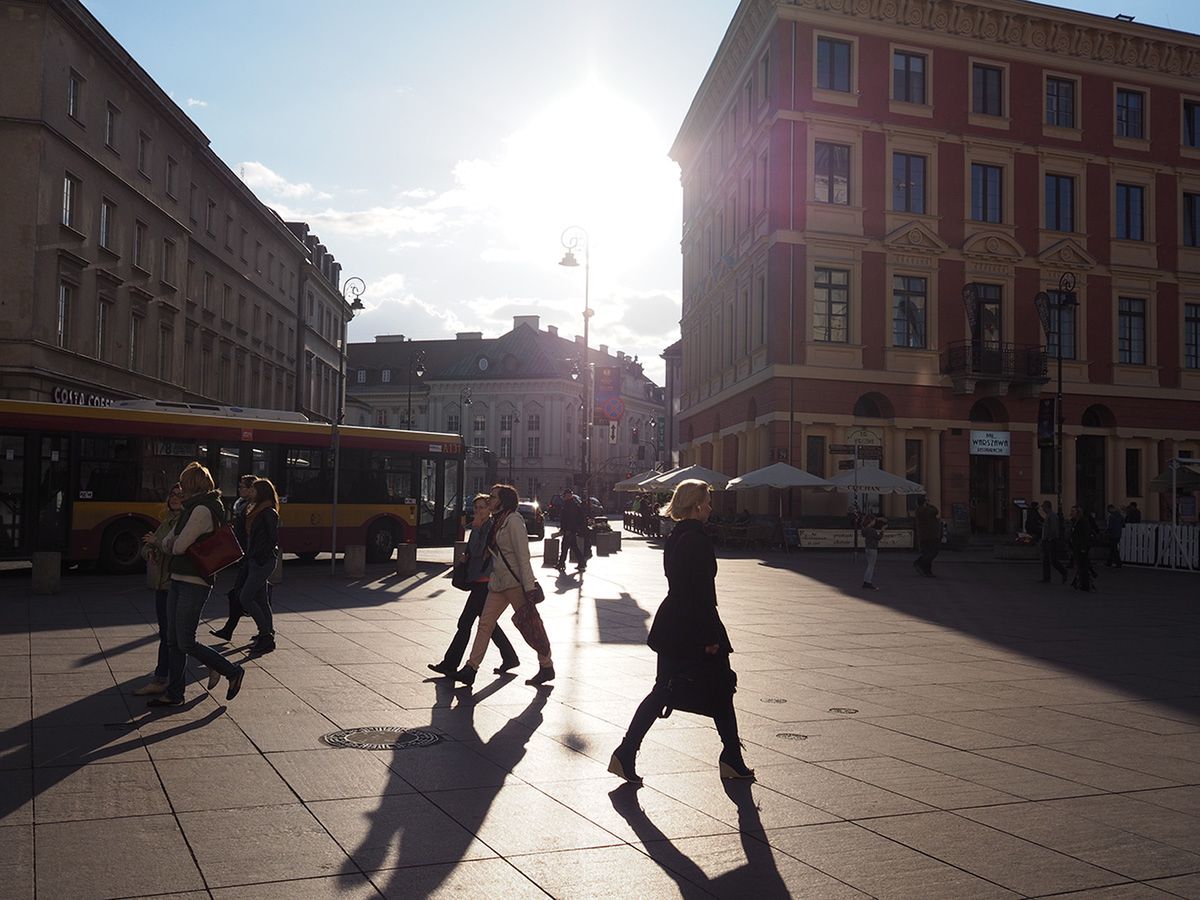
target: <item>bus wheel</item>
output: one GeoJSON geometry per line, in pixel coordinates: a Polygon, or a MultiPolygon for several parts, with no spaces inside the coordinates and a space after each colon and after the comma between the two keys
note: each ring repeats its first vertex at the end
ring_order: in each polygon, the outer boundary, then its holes
{"type": "Polygon", "coordinates": [[[396,535],[391,524],[387,522],[379,522],[372,526],[367,536],[366,556],[368,562],[376,563],[389,561],[396,548],[397,542],[396,535]]]}
{"type": "Polygon", "coordinates": [[[111,525],[105,532],[101,542],[100,553],[100,563],[104,570],[113,574],[131,574],[142,568],[143,562],[140,553],[143,535],[151,530],[142,520],[128,519],[111,525]]]}
{"type": "Polygon", "coordinates": [[[299,560],[306,563],[310,563],[316,560],[318,553],[317,551],[306,551],[297,553],[296,555],[299,560]]]}

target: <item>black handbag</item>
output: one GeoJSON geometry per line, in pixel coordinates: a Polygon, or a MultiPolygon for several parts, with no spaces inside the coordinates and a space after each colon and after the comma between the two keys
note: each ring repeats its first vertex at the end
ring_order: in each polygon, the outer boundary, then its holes
{"type": "Polygon", "coordinates": [[[694,713],[708,717],[714,717],[726,707],[736,690],[737,676],[729,665],[727,657],[722,658],[712,657],[673,675],[668,682],[668,694],[659,718],[668,718],[674,710],[694,713]]]}
{"type": "Polygon", "coordinates": [[[473,588],[473,584],[468,578],[468,569],[470,557],[469,551],[461,559],[453,564],[451,581],[453,587],[463,591],[470,592],[473,588]]]}

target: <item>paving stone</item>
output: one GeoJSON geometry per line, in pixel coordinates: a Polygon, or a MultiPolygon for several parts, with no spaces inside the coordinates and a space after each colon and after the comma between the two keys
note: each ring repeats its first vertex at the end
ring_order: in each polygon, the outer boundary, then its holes
{"type": "Polygon", "coordinates": [[[369,798],[321,801],[308,804],[308,808],[362,871],[456,862],[460,860],[488,858],[497,854],[431,801],[416,793],[369,798]]]}
{"type": "Polygon", "coordinates": [[[1194,816],[1200,817],[1200,785],[1187,786],[1135,792],[1128,794],[1130,798],[1148,802],[1194,816]]]}
{"type": "Polygon", "coordinates": [[[260,807],[234,810],[179,813],[178,818],[209,888],[223,887],[347,873],[353,870],[346,855],[309,811],[299,804],[282,806],[260,807]]]}
{"type": "Polygon", "coordinates": [[[1016,897],[1013,892],[852,823],[841,822],[790,828],[768,829],[763,836],[771,845],[819,870],[882,900],[956,900],[967,897],[975,899],[1016,897]]]}
{"type": "Polygon", "coordinates": [[[1018,798],[1014,795],[989,788],[930,769],[887,757],[821,762],[820,767],[832,770],[855,779],[942,809],[950,809],[1012,802],[1018,798]]]}
{"type": "Polygon", "coordinates": [[[78,768],[52,767],[33,770],[35,822],[40,823],[147,815],[171,813],[171,808],[151,762],[125,762],[108,765],[95,765],[78,768]]]}
{"type": "MultiPolygon", "coordinates": [[[[931,806],[810,763],[791,764],[756,768],[757,781],[764,786],[829,813],[835,818],[856,819],[874,816],[885,816],[930,810],[931,806]]],[[[786,824],[809,824],[800,822],[774,823],[777,827],[786,824]]]]}
{"type": "Polygon", "coordinates": [[[379,894],[366,875],[355,874],[285,881],[269,884],[256,884],[239,887],[219,888],[212,891],[213,900],[377,900],[379,894]]]}
{"type": "Polygon", "coordinates": [[[176,812],[235,809],[259,806],[284,805],[296,802],[296,795],[263,757],[257,754],[223,756],[203,756],[155,760],[155,767],[164,785],[172,806],[176,812]]]}
{"type": "Polygon", "coordinates": [[[204,885],[175,818],[168,814],[112,819],[54,823],[35,826],[38,858],[53,863],[38,865],[36,870],[37,896],[86,900],[93,898],[127,897],[202,890],[204,885]]]}
{"type": "Polygon", "coordinates": [[[1200,855],[1200,818],[1192,813],[1169,809],[1137,799],[1141,794],[1113,795],[1085,797],[1056,801],[1048,804],[1053,809],[1088,818],[1200,855]]]}
{"type": "MultiPolygon", "coordinates": [[[[757,831],[766,828],[834,821],[840,816],[775,790],[761,782],[757,784],[740,780],[727,781],[720,778],[718,772],[710,770],[706,772],[655,776],[646,782],[647,786],[722,822],[744,830],[757,831]]],[[[755,769],[760,773],[769,769],[755,769]]],[[[772,771],[780,767],[769,767],[772,771]]]]}
{"type": "Polygon", "coordinates": [[[544,783],[537,786],[543,793],[609,832],[629,842],[694,836],[731,833],[737,827],[700,812],[697,808],[650,787],[628,784],[615,778],[609,781],[590,780],[544,783]]]}
{"type": "Polygon", "coordinates": [[[421,752],[421,749],[396,752],[323,748],[310,750],[269,753],[266,758],[282,778],[303,801],[372,797],[401,793],[411,793],[416,789],[388,768],[387,763],[391,756],[409,752],[421,752]]]}
{"type": "Polygon", "coordinates": [[[32,763],[35,767],[48,766],[64,766],[75,767],[86,765],[144,761],[149,759],[142,737],[137,730],[111,729],[99,724],[82,724],[73,726],[33,727],[32,732],[32,763]]]}
{"type": "Polygon", "coordinates": [[[972,753],[959,751],[946,751],[922,756],[920,765],[978,784],[993,788],[1023,799],[1038,800],[1085,795],[1096,793],[1096,788],[972,753]]]}
{"type": "Polygon", "coordinates": [[[32,804],[33,790],[33,772],[27,768],[9,771],[0,770],[0,827],[29,824],[33,823],[33,808],[32,804]]]}
{"type": "MultiPolygon", "coordinates": [[[[639,898],[699,897],[703,889],[678,871],[666,868],[640,850],[630,846],[614,846],[599,848],[564,851],[552,854],[538,854],[512,857],[509,862],[552,897],[588,898],[610,898],[621,896],[634,889],[639,898]]],[[[766,885],[757,890],[756,896],[770,896],[766,885]]]]}
{"type": "Polygon", "coordinates": [[[177,720],[166,717],[145,722],[139,729],[151,758],[155,760],[220,757],[244,755],[257,752],[257,748],[241,729],[217,709],[207,716],[196,719],[177,720]]]}
{"type": "Polygon", "coordinates": [[[465,897],[491,897],[515,900],[543,900],[547,895],[508,861],[496,858],[479,860],[469,860],[459,863],[375,871],[368,873],[370,879],[387,900],[408,900],[418,896],[430,900],[458,900],[465,897]]]}
{"type": "Polygon", "coordinates": [[[1167,892],[1173,896],[1183,897],[1189,900],[1200,900],[1200,874],[1191,874],[1189,875],[1156,880],[1146,883],[1149,885],[1167,892]]]}
{"type": "Polygon", "coordinates": [[[14,824],[12,825],[0,825],[0,900],[34,900],[34,838],[32,825],[14,824]]]}
{"type": "Polygon", "coordinates": [[[978,754],[1093,787],[1103,791],[1130,791],[1173,786],[1171,781],[1124,768],[1062,752],[1053,747],[1027,746],[978,750],[978,754]]]}

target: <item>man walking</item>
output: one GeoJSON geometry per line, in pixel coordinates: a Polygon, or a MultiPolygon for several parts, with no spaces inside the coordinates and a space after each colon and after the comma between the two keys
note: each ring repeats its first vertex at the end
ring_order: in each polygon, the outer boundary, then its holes
{"type": "Polygon", "coordinates": [[[916,536],[920,554],[913,564],[918,571],[928,577],[935,577],[932,568],[933,561],[940,551],[941,527],[938,508],[928,501],[927,496],[922,496],[915,513],[916,525],[916,536]]]}
{"type": "Polygon", "coordinates": [[[1120,542],[1125,521],[1121,512],[1114,505],[1110,504],[1107,507],[1106,534],[1109,550],[1105,566],[1121,568],[1122,564],[1120,556],[1120,542]]]}
{"type": "Polygon", "coordinates": [[[1058,559],[1057,547],[1062,535],[1062,524],[1059,516],[1054,512],[1050,500],[1045,500],[1042,505],[1044,513],[1041,530],[1040,543],[1042,566],[1042,574],[1041,583],[1051,583],[1050,572],[1052,566],[1058,571],[1065,585],[1067,578],[1067,570],[1058,559]]]}
{"type": "Polygon", "coordinates": [[[578,546],[580,535],[586,525],[582,505],[569,486],[563,489],[560,519],[561,545],[557,568],[559,572],[564,572],[570,549],[575,548],[581,572],[587,567],[583,554],[583,548],[578,546]]]}

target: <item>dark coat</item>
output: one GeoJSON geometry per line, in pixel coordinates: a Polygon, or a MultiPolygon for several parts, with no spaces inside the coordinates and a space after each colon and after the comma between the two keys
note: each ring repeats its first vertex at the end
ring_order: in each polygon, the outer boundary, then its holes
{"type": "Polygon", "coordinates": [[[572,495],[564,499],[560,519],[561,529],[566,532],[578,532],[584,529],[586,524],[583,507],[579,499],[572,495]]]}
{"type": "Polygon", "coordinates": [[[727,632],[718,614],[715,582],[717,563],[711,540],[705,533],[701,522],[691,519],[678,522],[667,539],[664,551],[664,569],[669,585],[668,594],[656,614],[646,642],[656,653],[681,660],[704,659],[705,647],[717,644],[725,654],[733,652],[727,632]]]}
{"type": "Polygon", "coordinates": [[[279,514],[274,508],[266,507],[256,514],[251,524],[248,539],[248,545],[245,552],[246,557],[260,565],[264,565],[278,555],[279,514]]]}
{"type": "Polygon", "coordinates": [[[939,511],[937,507],[927,502],[917,508],[915,513],[916,527],[916,535],[919,543],[935,543],[941,540],[941,524],[939,520],[939,511]]]}

